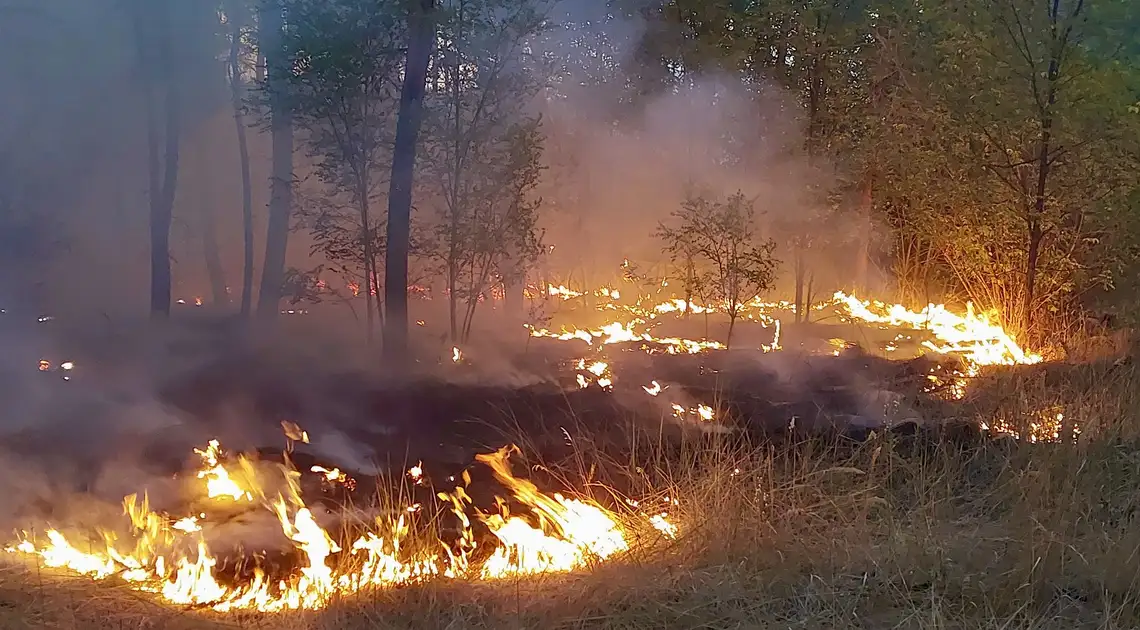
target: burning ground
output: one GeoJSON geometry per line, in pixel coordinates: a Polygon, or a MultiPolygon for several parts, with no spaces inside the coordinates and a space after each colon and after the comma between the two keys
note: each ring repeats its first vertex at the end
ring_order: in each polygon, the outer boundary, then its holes
{"type": "Polygon", "coordinates": [[[480,349],[454,349],[438,360],[451,377],[395,382],[317,369],[302,373],[258,352],[235,353],[157,378],[153,413],[167,414],[169,425],[144,431],[122,423],[76,458],[56,426],[25,428],[5,440],[5,524],[13,533],[0,599],[6,626],[98,627],[105,616],[121,627],[242,622],[309,627],[450,627],[555,625],[614,627],[898,626],[1045,627],[1132,619],[1135,585],[1121,549],[1135,549],[1133,457],[1118,446],[1131,422],[1131,365],[1068,367],[1043,363],[983,318],[932,307],[921,313],[835,296],[836,323],[817,323],[816,339],[790,325],[774,338],[780,305],[756,305],[754,334],[773,334],[747,351],[697,347],[665,332],[667,321],[533,330],[530,350],[514,364],[537,376],[530,385],[469,385],[479,379],[480,349]],[[863,348],[831,334],[858,319],[863,348]],[[884,345],[867,343],[872,330],[884,345]]]}

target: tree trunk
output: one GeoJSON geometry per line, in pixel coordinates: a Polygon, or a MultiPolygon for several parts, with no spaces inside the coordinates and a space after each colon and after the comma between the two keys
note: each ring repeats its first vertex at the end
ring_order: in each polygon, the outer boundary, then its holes
{"type": "Polygon", "coordinates": [[[449,314],[450,340],[454,342],[458,341],[457,279],[458,269],[456,261],[449,261],[448,270],[448,304],[449,314]]]}
{"type": "Polygon", "coordinates": [[[385,319],[384,352],[387,357],[400,361],[406,359],[408,334],[408,261],[410,246],[410,223],[418,133],[421,125],[423,100],[427,71],[435,38],[434,18],[435,8],[434,0],[415,0],[409,14],[409,38],[394,147],[389,202],[385,280],[385,298],[387,314],[385,319]]]}
{"type": "Polygon", "coordinates": [[[243,270],[242,275],[241,315],[247,319],[251,311],[254,258],[254,243],[252,201],[252,182],[247,134],[243,112],[243,101],[244,88],[242,83],[240,61],[241,39],[241,26],[236,20],[238,9],[234,0],[228,0],[226,5],[231,27],[231,44],[229,55],[231,99],[237,140],[242,181],[243,270]]]}
{"type": "Polygon", "coordinates": [[[810,272],[808,276],[806,287],[806,291],[804,299],[804,309],[803,316],[798,320],[805,324],[810,324],[812,307],[814,302],[813,288],[814,284],[814,272],[810,272]]]}
{"type": "Polygon", "coordinates": [[[1059,68],[1055,54],[1050,60],[1047,76],[1047,102],[1042,111],[1040,143],[1038,155],[1038,175],[1033,207],[1028,214],[1027,223],[1028,240],[1027,247],[1024,317],[1025,333],[1029,334],[1032,327],[1038,265],[1043,237],[1042,223],[1046,212],[1048,178],[1051,164],[1050,157],[1053,122],[1052,108],[1056,100],[1056,84],[1059,68]]]}
{"type": "Polygon", "coordinates": [[[261,6],[261,39],[266,56],[267,79],[269,86],[271,114],[272,160],[271,195],[264,258],[257,310],[259,318],[269,321],[277,317],[284,278],[284,267],[292,209],[293,148],[293,134],[292,115],[282,78],[283,74],[289,71],[282,47],[281,34],[284,27],[281,3],[277,0],[265,0],[261,6]]]}
{"type": "MultiPolygon", "coordinates": [[[[151,163],[151,212],[150,221],[151,243],[151,315],[155,318],[169,318],[171,305],[171,271],[169,242],[179,165],[180,113],[176,83],[167,76],[163,79],[165,116],[164,143],[164,163],[160,166],[158,158],[158,128],[153,97],[148,99],[149,106],[148,117],[149,152],[151,163]],[[162,170],[161,189],[153,188],[158,179],[158,170],[162,170]]],[[[158,48],[157,54],[161,70],[169,73],[173,62],[170,41],[169,17],[164,10],[160,10],[156,41],[158,48]]]]}
{"type": "Polygon", "coordinates": [[[734,311],[729,312],[729,325],[725,342],[725,348],[726,350],[730,349],[731,345],[732,336],[734,331],[735,323],[737,319],[738,313],[734,311]]]}
{"type": "Polygon", "coordinates": [[[357,192],[362,229],[361,236],[361,243],[364,259],[365,292],[367,313],[366,320],[366,342],[370,347],[373,343],[375,314],[373,310],[373,294],[375,278],[373,245],[370,227],[370,205],[368,195],[367,182],[359,182],[357,192]]]}
{"type": "Polygon", "coordinates": [[[504,299],[504,308],[511,330],[517,330],[517,326],[525,322],[525,300],[524,296],[525,284],[525,276],[512,275],[503,281],[504,299]]]}
{"type": "Polygon", "coordinates": [[[458,184],[459,173],[453,173],[455,180],[452,184],[452,189],[450,205],[450,223],[448,237],[448,302],[450,339],[453,343],[458,341],[457,289],[459,268],[458,255],[459,224],[457,195],[455,193],[455,188],[458,184]]]}
{"type": "Polygon", "coordinates": [[[859,295],[865,295],[869,289],[870,243],[872,232],[872,206],[873,180],[869,174],[865,176],[861,192],[858,217],[859,225],[858,248],[855,258],[855,289],[859,295]]]}
{"type": "Polygon", "coordinates": [[[212,304],[216,306],[226,306],[230,302],[217,239],[215,211],[211,197],[202,206],[202,234],[204,258],[211,289],[212,304]]]}
{"type": "Polygon", "coordinates": [[[692,288],[695,281],[695,273],[693,261],[691,256],[686,256],[686,263],[685,300],[685,307],[683,315],[683,319],[687,320],[690,318],[692,307],[692,296],[693,292],[692,288]]]}
{"type": "Polygon", "coordinates": [[[805,268],[802,249],[796,244],[793,254],[795,292],[794,305],[794,322],[799,323],[803,320],[804,314],[804,290],[805,268]]]}

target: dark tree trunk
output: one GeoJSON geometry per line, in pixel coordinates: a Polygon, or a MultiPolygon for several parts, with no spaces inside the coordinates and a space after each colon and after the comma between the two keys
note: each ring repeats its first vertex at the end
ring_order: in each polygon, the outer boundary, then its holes
{"type": "Polygon", "coordinates": [[[1056,53],[1050,60],[1046,78],[1047,82],[1047,91],[1046,102],[1041,112],[1041,131],[1037,159],[1038,163],[1036,188],[1034,202],[1027,218],[1027,249],[1024,312],[1025,333],[1029,334],[1032,328],[1036,294],[1036,284],[1041,247],[1044,235],[1042,225],[1047,207],[1047,186],[1051,163],[1050,157],[1053,123],[1053,109],[1056,99],[1056,86],[1059,70],[1059,64],[1056,53]]]}
{"type": "Polygon", "coordinates": [[[695,271],[692,256],[686,256],[686,270],[685,293],[684,297],[685,301],[685,306],[682,319],[689,320],[691,315],[693,291],[693,285],[695,281],[695,271]]]}
{"type": "Polygon", "coordinates": [[[417,143],[422,116],[422,108],[427,72],[435,37],[434,19],[435,7],[434,0],[415,0],[409,14],[409,37],[404,78],[397,124],[390,189],[385,274],[385,299],[387,314],[385,318],[384,356],[403,361],[407,355],[408,321],[408,261],[410,246],[410,223],[417,143]]]}
{"type": "Polygon", "coordinates": [[[244,318],[249,316],[252,303],[254,263],[254,238],[252,204],[252,182],[247,134],[243,111],[243,100],[244,88],[242,83],[240,62],[241,42],[241,27],[236,18],[238,11],[235,0],[228,0],[226,5],[231,27],[231,44],[229,55],[231,98],[239,155],[242,183],[243,268],[242,277],[241,313],[244,318]]]}
{"type": "Polygon", "coordinates": [[[507,318],[512,330],[516,330],[518,326],[525,322],[525,300],[524,296],[525,284],[525,276],[513,276],[504,280],[503,286],[504,294],[504,308],[507,318]]]}
{"type": "Polygon", "coordinates": [[[804,294],[804,284],[806,272],[806,267],[804,259],[804,254],[800,245],[795,245],[793,255],[795,293],[794,312],[794,323],[800,323],[804,318],[805,305],[804,294]]]}
{"type": "Polygon", "coordinates": [[[218,244],[216,230],[216,219],[212,199],[208,199],[202,208],[203,218],[202,226],[203,252],[212,295],[212,304],[216,306],[228,306],[230,301],[218,244]]]}
{"type": "Polygon", "coordinates": [[[148,148],[150,192],[151,283],[151,318],[165,319],[170,316],[171,300],[170,232],[179,165],[180,112],[176,84],[170,77],[173,61],[170,38],[169,18],[165,8],[157,8],[149,40],[155,46],[153,52],[144,43],[139,49],[144,55],[155,54],[158,69],[143,60],[144,66],[152,71],[146,73],[147,89],[148,148]],[[162,85],[165,121],[163,134],[164,146],[164,163],[160,163],[158,119],[154,90],[155,85],[162,85]]]}
{"type": "Polygon", "coordinates": [[[361,245],[364,258],[364,272],[365,280],[364,284],[366,301],[366,344],[371,346],[374,340],[375,314],[373,308],[373,292],[376,288],[375,284],[376,276],[374,266],[375,260],[371,230],[370,213],[370,201],[368,195],[368,184],[362,180],[357,187],[357,194],[362,228],[361,235],[361,245]]]}
{"type": "Polygon", "coordinates": [[[866,293],[869,288],[870,244],[872,232],[872,207],[873,181],[869,173],[865,178],[861,190],[858,216],[859,226],[858,248],[855,258],[855,289],[861,295],[866,293]]]}
{"type": "Polygon", "coordinates": [[[814,272],[808,274],[808,277],[806,285],[804,301],[804,308],[803,315],[800,319],[801,322],[806,324],[810,323],[812,307],[814,302],[813,288],[814,286],[814,272]]]}
{"type": "Polygon", "coordinates": [[[292,209],[293,151],[293,135],[292,114],[282,78],[283,74],[289,71],[282,47],[281,34],[284,27],[281,4],[276,0],[265,0],[261,7],[261,36],[266,56],[267,78],[269,85],[271,116],[272,159],[271,194],[263,267],[258,299],[258,318],[265,320],[275,319],[278,314],[284,278],[284,267],[292,209]]]}

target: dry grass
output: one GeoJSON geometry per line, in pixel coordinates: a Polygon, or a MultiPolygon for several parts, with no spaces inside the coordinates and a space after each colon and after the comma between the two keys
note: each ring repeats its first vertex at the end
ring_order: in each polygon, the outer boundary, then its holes
{"type": "MultiPolygon", "coordinates": [[[[1130,437],[1135,429],[1139,375],[1120,371],[1066,376],[1061,388],[1031,378],[999,383],[1000,401],[980,401],[977,410],[1016,418],[1059,404],[1072,419],[1089,427],[1078,444],[1025,446],[997,445],[971,451],[952,444],[913,446],[880,436],[841,457],[805,446],[791,454],[718,437],[685,446],[682,457],[631,463],[646,486],[683,499],[673,515],[683,529],[679,540],[642,546],[623,559],[576,575],[488,584],[442,583],[380,591],[336,603],[320,613],[220,618],[168,609],[126,589],[13,568],[0,570],[0,628],[200,628],[231,627],[319,629],[445,628],[804,628],[1007,629],[1140,628],[1140,451],[1130,437]]],[[[580,442],[578,454],[561,473],[572,478],[594,468],[602,450],[580,442]]]]}

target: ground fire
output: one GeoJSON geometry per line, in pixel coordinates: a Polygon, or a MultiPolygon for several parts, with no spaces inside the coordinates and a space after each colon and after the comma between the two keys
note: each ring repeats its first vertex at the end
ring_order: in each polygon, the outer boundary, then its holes
{"type": "MultiPolygon", "coordinates": [[[[99,580],[114,578],[170,602],[222,611],[248,609],[266,612],[321,608],[335,595],[346,595],[368,587],[395,586],[429,578],[476,578],[489,580],[540,573],[570,571],[629,550],[629,529],[639,528],[675,537],[677,527],[662,513],[620,516],[592,500],[545,493],[528,480],[513,476],[508,462],[511,446],[478,457],[479,464],[489,467],[508,495],[493,512],[475,509],[464,485],[471,480],[465,473],[461,485],[439,490],[439,497],[462,525],[452,541],[429,538],[415,521],[421,506],[409,504],[396,517],[376,520],[342,545],[321,525],[301,494],[300,473],[288,464],[265,467],[241,455],[227,455],[216,440],[196,451],[202,461],[196,476],[210,502],[200,514],[185,516],[154,512],[146,496],[130,495],[123,500],[124,519],[129,525],[129,535],[114,527],[70,536],[50,527],[37,534],[28,533],[6,551],[31,557],[46,567],[64,569],[99,580]],[[297,559],[297,570],[274,576],[258,565],[236,576],[218,571],[219,555],[210,547],[204,534],[211,523],[244,501],[274,514],[297,559]],[[491,533],[492,548],[484,550],[472,530],[475,519],[491,533]],[[517,514],[510,512],[508,502],[523,509],[517,514]]],[[[315,466],[311,472],[331,484],[346,483],[346,474],[315,466]]],[[[411,483],[422,483],[423,471],[418,464],[407,472],[411,483]]]]}
{"type": "MultiPolygon", "coordinates": [[[[310,434],[292,421],[281,421],[288,446],[280,463],[269,463],[225,452],[217,439],[194,451],[201,460],[193,475],[206,501],[191,513],[169,514],[153,510],[147,496],[129,495],[123,501],[125,528],[108,525],[85,532],[63,532],[45,524],[42,530],[27,533],[6,549],[47,567],[64,569],[99,580],[116,579],[175,604],[227,610],[275,611],[322,608],[333,598],[371,587],[392,587],[429,579],[495,579],[541,573],[572,571],[629,551],[631,532],[645,530],[667,538],[679,535],[666,510],[619,513],[588,498],[541,491],[534,482],[514,476],[508,463],[513,447],[477,456],[476,466],[488,467],[504,493],[490,510],[477,506],[469,494],[470,476],[466,473],[435,490],[437,499],[457,525],[448,535],[427,525],[424,504],[411,501],[365,523],[349,527],[325,524],[302,492],[302,477],[312,475],[324,486],[352,493],[358,480],[339,466],[311,465],[300,471],[289,458],[295,444],[310,442],[310,434]],[[210,528],[236,511],[257,510],[273,516],[293,563],[259,564],[270,550],[254,548],[235,550],[210,545],[210,528]],[[490,534],[480,539],[477,528],[490,534]]],[[[929,373],[928,380],[957,399],[967,395],[969,384],[986,366],[1032,364],[1042,360],[1040,355],[1024,351],[990,314],[956,313],[935,303],[917,311],[839,292],[813,309],[820,318],[826,311],[843,324],[884,331],[890,339],[876,350],[889,357],[906,340],[931,357],[955,358],[947,368],[929,373]]],[[[726,351],[724,342],[654,334],[667,318],[716,315],[719,308],[675,298],[628,297],[632,292],[607,288],[584,292],[550,284],[546,296],[568,304],[590,294],[593,314],[612,320],[599,326],[562,326],[558,332],[531,326],[531,337],[581,344],[588,353],[569,365],[579,390],[611,392],[622,375],[609,353],[620,348],[655,355],[695,356],[726,351]]],[[[684,397],[678,390],[656,379],[636,384],[649,399],[661,399],[663,411],[683,423],[714,427],[721,419],[714,405],[684,397]]],[[[781,351],[782,320],[795,312],[793,304],[755,299],[742,308],[743,318],[771,336],[750,350],[765,354],[781,351]]],[[[1051,410],[1030,426],[1029,440],[1059,439],[1062,410],[1051,410]]],[[[419,487],[428,482],[422,463],[409,468],[403,481],[419,487]]],[[[834,337],[823,346],[823,353],[840,355],[854,344],[834,337]]],[[[452,346],[445,363],[467,364],[465,352],[452,346]]],[[[993,432],[1017,434],[1012,426],[984,426],[993,432]]]]}

